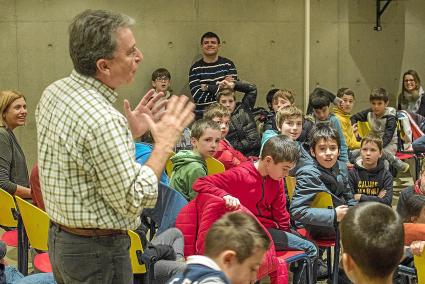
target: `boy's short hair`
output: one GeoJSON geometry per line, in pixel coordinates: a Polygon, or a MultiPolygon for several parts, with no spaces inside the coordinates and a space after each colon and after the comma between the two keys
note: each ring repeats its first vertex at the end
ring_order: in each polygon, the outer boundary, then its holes
{"type": "Polygon", "coordinates": [[[349,88],[343,87],[344,88],[340,88],[337,92],[337,97],[342,98],[344,95],[353,96],[351,97],[355,98],[355,95],[353,90],[349,88]]]}
{"type": "Polygon", "coordinates": [[[159,68],[154,71],[153,70],[152,77],[152,81],[154,81],[158,78],[163,77],[169,78],[167,79],[171,80],[171,75],[169,71],[167,69],[163,68],[159,68]]]}
{"type": "Polygon", "coordinates": [[[269,90],[267,94],[266,95],[266,100],[267,104],[271,110],[272,108],[273,98],[274,94],[280,89],[275,88],[270,90],[269,90]]]}
{"type": "Polygon", "coordinates": [[[202,44],[204,39],[207,38],[216,38],[219,45],[220,43],[220,39],[218,35],[213,32],[209,32],[211,31],[204,33],[201,38],[201,42],[200,43],[202,44]]]}
{"type": "Polygon", "coordinates": [[[272,99],[272,103],[273,103],[277,102],[279,98],[282,98],[289,101],[292,104],[290,105],[294,104],[295,100],[295,93],[293,90],[285,89],[278,89],[274,94],[272,99]]]}
{"type": "Polygon", "coordinates": [[[340,225],[343,253],[348,253],[359,268],[368,278],[375,279],[383,279],[388,277],[395,269],[398,265],[403,254],[404,238],[404,233],[402,221],[398,214],[392,208],[377,202],[365,202],[349,209],[342,221],[340,225]]]}
{"type": "Polygon", "coordinates": [[[232,90],[228,89],[224,89],[224,90],[219,91],[217,95],[217,101],[219,102],[222,96],[232,96],[235,100],[235,92],[232,90]]]}
{"type": "Polygon", "coordinates": [[[230,117],[231,115],[229,110],[224,106],[218,103],[214,103],[209,106],[204,114],[204,119],[207,119],[211,120],[215,118],[216,117],[222,118],[225,117],[230,117]]]}
{"type": "Polygon", "coordinates": [[[371,133],[362,138],[360,147],[367,143],[375,143],[378,147],[381,152],[383,148],[383,143],[382,139],[378,136],[374,134],[371,133]]]}
{"type": "Polygon", "coordinates": [[[389,100],[389,95],[387,91],[385,89],[381,88],[374,88],[376,89],[372,89],[370,96],[370,102],[374,101],[375,100],[380,100],[385,102],[386,104],[389,100]]]}
{"type": "Polygon", "coordinates": [[[425,196],[416,194],[414,194],[407,199],[406,204],[406,208],[407,214],[405,222],[406,222],[410,223],[412,217],[419,217],[421,213],[421,212],[425,206],[425,196]]]}
{"type": "Polygon", "coordinates": [[[315,95],[313,94],[310,99],[310,103],[312,108],[315,109],[320,109],[327,106],[329,107],[331,102],[327,96],[317,95],[315,95]]]}
{"type": "Polygon", "coordinates": [[[322,139],[326,141],[331,140],[335,140],[339,150],[341,146],[341,142],[340,137],[338,132],[335,128],[331,127],[330,123],[317,123],[313,128],[311,131],[310,138],[310,147],[314,152],[316,144],[322,139]]]}
{"type": "Polygon", "coordinates": [[[264,230],[255,218],[246,213],[238,212],[231,212],[224,215],[211,226],[206,236],[205,243],[205,255],[213,258],[219,256],[224,250],[231,250],[235,252],[238,262],[241,263],[252,255],[256,249],[264,250],[265,251],[269,248],[270,240],[264,230]]]}
{"type": "Polygon", "coordinates": [[[279,128],[281,127],[283,122],[288,119],[293,119],[301,117],[302,120],[303,118],[303,113],[300,109],[295,106],[291,106],[281,108],[276,114],[276,123],[279,128]]]}
{"type": "Polygon", "coordinates": [[[273,158],[274,163],[287,162],[297,162],[299,158],[300,154],[299,155],[299,150],[295,142],[291,140],[288,136],[284,135],[279,135],[273,137],[269,139],[264,143],[260,158],[262,161],[265,157],[269,156],[273,158]]]}
{"type": "Polygon", "coordinates": [[[219,124],[209,119],[201,119],[194,122],[191,128],[191,138],[200,139],[200,138],[204,133],[207,128],[209,128],[220,131],[220,127],[219,124]]]}

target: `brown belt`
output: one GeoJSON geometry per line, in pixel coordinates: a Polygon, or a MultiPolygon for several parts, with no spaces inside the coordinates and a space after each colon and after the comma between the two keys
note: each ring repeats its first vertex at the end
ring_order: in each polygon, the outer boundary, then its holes
{"type": "Polygon", "coordinates": [[[107,229],[87,228],[74,228],[68,227],[64,225],[53,222],[51,223],[58,227],[62,230],[69,233],[80,236],[89,237],[107,236],[116,235],[120,235],[127,234],[127,231],[123,230],[113,229],[107,229]]]}

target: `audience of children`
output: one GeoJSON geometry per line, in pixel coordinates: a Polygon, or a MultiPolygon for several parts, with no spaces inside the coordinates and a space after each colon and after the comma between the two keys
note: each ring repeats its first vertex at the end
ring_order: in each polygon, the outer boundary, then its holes
{"type": "Polygon", "coordinates": [[[196,255],[188,257],[187,263],[187,267],[184,272],[177,275],[170,279],[169,284],[198,283],[239,284],[254,283],[256,280],[257,272],[264,255],[270,244],[270,240],[258,222],[251,216],[247,214],[239,212],[232,212],[226,214],[212,225],[207,234],[205,242],[205,255],[196,255]]]}
{"type": "MultiPolygon", "coordinates": [[[[280,135],[271,138],[266,141],[261,152],[260,160],[253,162],[250,161],[242,164],[223,173],[205,177],[198,179],[193,186],[193,189],[198,192],[209,193],[223,198],[228,209],[237,209],[241,204],[251,211],[268,230],[271,236],[277,250],[285,250],[289,249],[304,250],[314,260],[318,252],[316,246],[312,243],[290,232],[290,217],[286,207],[286,200],[282,180],[296,164],[299,158],[299,146],[286,136],[280,135]]],[[[302,277],[303,266],[299,266],[299,268],[296,272],[296,279],[302,277]]]]}
{"type": "Polygon", "coordinates": [[[205,160],[206,158],[214,156],[218,148],[219,143],[221,139],[221,133],[220,126],[215,122],[211,120],[201,119],[202,120],[195,121],[191,129],[191,142],[194,150],[182,150],[177,153],[171,159],[173,166],[173,171],[170,180],[170,186],[180,192],[187,200],[191,200],[195,197],[195,193],[192,189],[193,184],[197,178],[207,175],[207,168],[205,160]]]}
{"type": "Polygon", "coordinates": [[[255,105],[257,94],[257,89],[255,85],[249,83],[238,81],[232,81],[224,80],[218,83],[223,86],[223,90],[218,93],[217,97],[217,101],[228,109],[231,114],[229,129],[228,133],[226,137],[232,146],[246,156],[258,156],[260,147],[259,140],[260,142],[260,135],[257,130],[257,126],[253,116],[252,111],[255,105]],[[236,102],[236,91],[244,93],[244,95],[241,102],[236,102]]]}
{"type": "Polygon", "coordinates": [[[391,284],[394,272],[403,256],[404,234],[402,221],[396,212],[389,207],[375,202],[366,202],[349,209],[346,215],[340,225],[342,249],[342,262],[345,272],[348,277],[354,284],[367,283],[374,283],[391,284]]]}
{"type": "Polygon", "coordinates": [[[376,201],[391,206],[393,193],[393,178],[391,174],[384,166],[383,160],[381,159],[383,151],[383,144],[382,139],[373,134],[369,134],[363,138],[361,142],[360,157],[357,158],[355,162],[354,167],[349,174],[349,183],[354,195],[354,199],[360,202],[371,201],[376,201]]]}
{"type": "Polygon", "coordinates": [[[230,113],[228,109],[222,105],[216,103],[209,106],[207,110],[204,114],[204,119],[211,120],[216,122],[220,125],[221,133],[221,139],[216,153],[213,157],[222,162],[226,170],[239,165],[240,163],[248,160],[244,155],[237,150],[233,148],[231,144],[227,141],[226,136],[229,130],[230,113]]]}
{"type": "MultiPolygon", "coordinates": [[[[397,149],[397,130],[396,132],[397,122],[396,111],[393,107],[388,107],[389,101],[389,96],[386,90],[382,88],[377,88],[372,90],[370,97],[371,108],[365,110],[357,113],[351,116],[351,123],[355,124],[359,122],[367,122],[372,133],[379,137],[382,137],[383,145],[383,151],[386,159],[397,171],[406,172],[409,170],[409,164],[402,161],[395,156],[397,149]]],[[[359,151],[353,151],[353,157],[354,159],[358,157],[359,151]]]]}

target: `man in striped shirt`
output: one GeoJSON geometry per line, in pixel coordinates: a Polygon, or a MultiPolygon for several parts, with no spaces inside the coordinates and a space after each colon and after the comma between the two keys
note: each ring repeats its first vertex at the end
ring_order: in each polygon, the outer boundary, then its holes
{"type": "Polygon", "coordinates": [[[216,101],[216,96],[220,90],[226,88],[226,84],[219,84],[219,82],[225,80],[232,81],[237,79],[237,71],[233,62],[225,57],[218,56],[218,52],[220,45],[220,39],[216,33],[208,32],[201,37],[201,46],[203,58],[194,63],[191,67],[189,73],[189,85],[191,93],[196,105],[196,119],[202,118],[205,108],[216,101]]]}
{"type": "Polygon", "coordinates": [[[118,96],[114,89],[132,82],[143,55],[137,47],[131,28],[135,20],[122,14],[100,10],[86,10],[75,17],[69,27],[69,51],[74,67],[70,76],[54,82],[45,89],[36,110],[36,118],[38,142],[38,160],[41,184],[46,210],[51,220],[49,232],[49,254],[56,283],[134,283],[128,251],[130,243],[126,230],[137,228],[140,223],[140,215],[143,208],[155,206],[158,193],[158,181],[167,160],[183,130],[193,119],[193,103],[188,103],[188,98],[184,96],[171,98],[158,103],[164,94],[153,97],[153,90],[147,93],[135,109],[131,110],[128,100],[124,100],[124,116],[112,106],[118,96]],[[135,162],[133,140],[147,131],[151,131],[156,143],[149,159],[143,166],[135,162]],[[167,104],[166,112],[159,111],[167,104]]]}

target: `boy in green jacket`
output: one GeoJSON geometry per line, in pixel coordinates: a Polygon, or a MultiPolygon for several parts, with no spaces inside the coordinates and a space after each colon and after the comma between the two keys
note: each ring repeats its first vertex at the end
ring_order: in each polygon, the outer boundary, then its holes
{"type": "Polygon", "coordinates": [[[207,168],[205,159],[214,155],[218,149],[218,145],[221,139],[221,132],[220,127],[215,121],[202,119],[194,123],[191,129],[191,143],[193,147],[193,150],[182,150],[172,157],[171,160],[173,164],[173,172],[170,179],[170,186],[180,192],[189,201],[195,197],[196,193],[192,189],[192,184],[200,177],[207,176],[207,168]]]}

